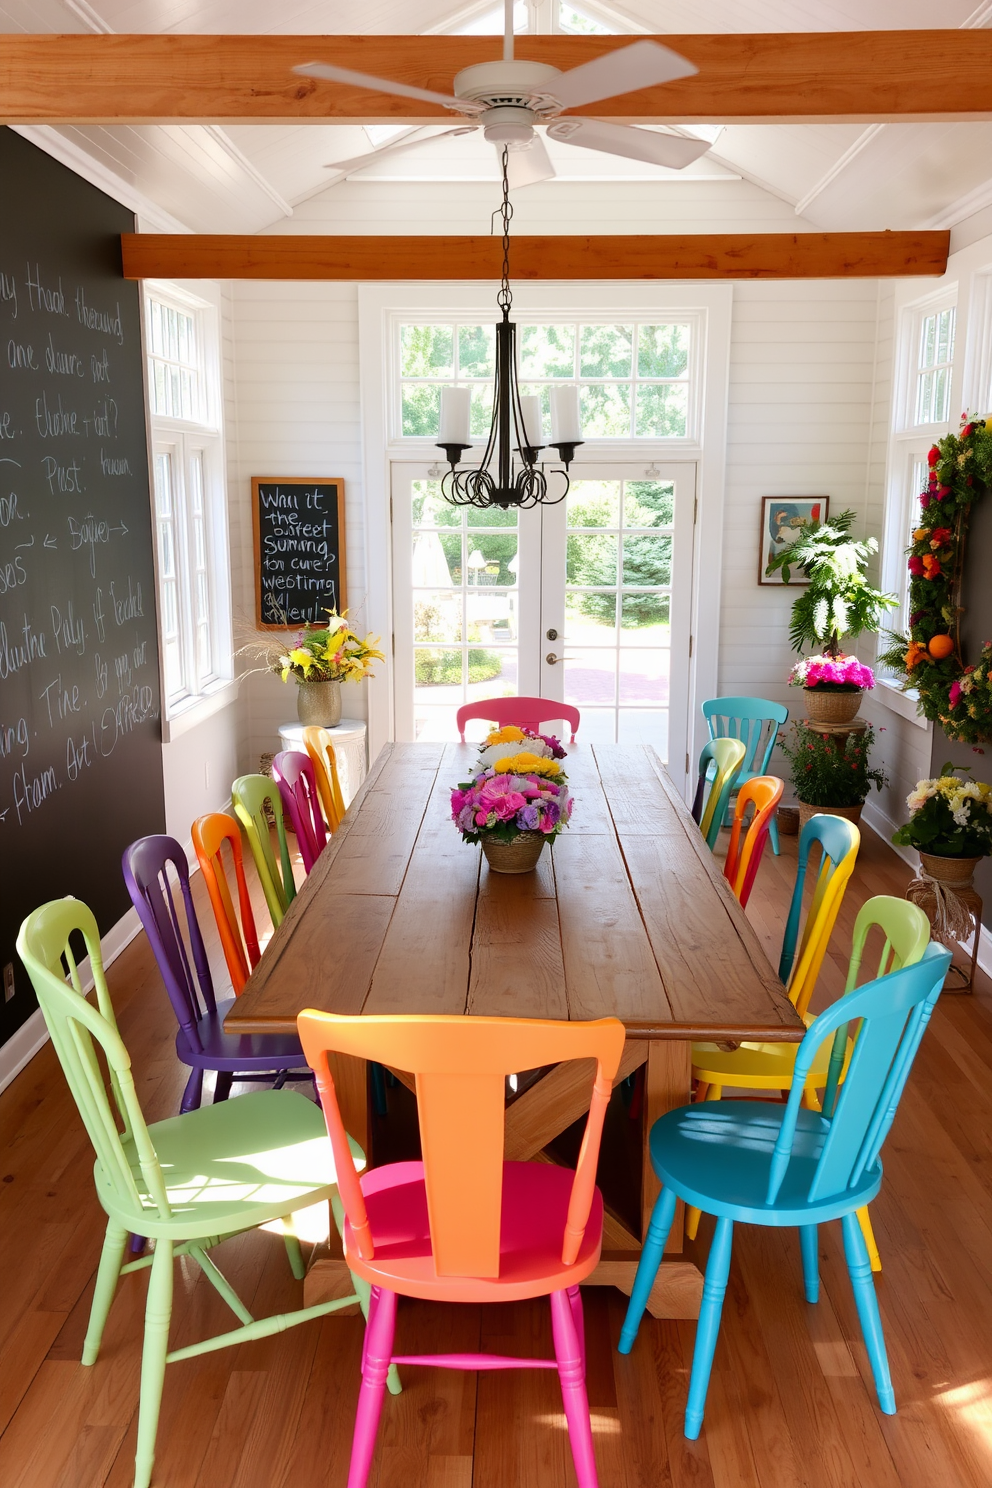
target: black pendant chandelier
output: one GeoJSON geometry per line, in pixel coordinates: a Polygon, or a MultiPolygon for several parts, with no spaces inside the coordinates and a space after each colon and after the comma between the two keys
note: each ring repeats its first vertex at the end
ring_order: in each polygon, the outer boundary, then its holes
{"type": "Polygon", "coordinates": [[[509,280],[509,223],[512,215],[508,183],[508,148],[504,146],[502,157],[502,281],[497,301],[503,317],[496,327],[495,379],[491,427],[480,465],[457,469],[465,450],[472,446],[469,435],[470,393],[468,388],[442,388],[441,427],[437,446],[443,449],[450,467],[441,480],[441,495],[455,506],[531,508],[539,504],[552,505],[563,501],[569,489],[568,467],[582,441],[579,420],[578,387],[565,385],[552,389],[552,443],[565,469],[550,472],[556,478],[554,494],[549,491],[548,477],[537,461],[544,446],[540,402],[537,397],[520,398],[516,351],[516,326],[510,319],[512,297],[509,280]]]}

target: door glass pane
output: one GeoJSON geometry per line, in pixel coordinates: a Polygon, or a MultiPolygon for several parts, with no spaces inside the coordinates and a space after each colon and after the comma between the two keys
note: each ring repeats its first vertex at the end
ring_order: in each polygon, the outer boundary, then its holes
{"type": "MultiPolygon", "coordinates": [[[[414,737],[421,739],[457,739],[455,717],[458,707],[469,701],[517,693],[518,594],[517,589],[518,543],[516,512],[453,507],[442,498],[439,481],[426,479],[411,482],[413,528],[411,554],[414,690],[414,737]]],[[[481,738],[486,726],[481,722],[470,733],[481,738]]]]}

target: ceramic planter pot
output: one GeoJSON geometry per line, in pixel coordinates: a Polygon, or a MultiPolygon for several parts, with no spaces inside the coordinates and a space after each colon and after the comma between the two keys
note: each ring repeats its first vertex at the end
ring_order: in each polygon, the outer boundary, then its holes
{"type": "Polygon", "coordinates": [[[968,858],[947,856],[920,852],[921,867],[931,878],[952,887],[964,888],[972,884],[974,872],[978,865],[983,860],[979,857],[968,858]]]}
{"type": "Polygon", "coordinates": [[[863,808],[863,803],[852,806],[827,806],[813,805],[799,801],[799,827],[800,833],[812,816],[819,814],[837,815],[858,824],[860,820],[863,808]]]}
{"type": "Polygon", "coordinates": [[[342,709],[340,680],[324,680],[320,681],[305,681],[297,684],[297,705],[299,722],[307,726],[334,727],[340,723],[342,709]]]}
{"type": "Polygon", "coordinates": [[[520,834],[510,842],[483,837],[481,841],[483,851],[491,871],[507,874],[517,874],[534,871],[548,838],[540,832],[527,832],[520,834]]]}
{"type": "Polygon", "coordinates": [[[835,691],[816,688],[803,688],[803,694],[807,715],[812,721],[821,723],[839,725],[851,722],[858,714],[863,696],[863,690],[859,689],[852,691],[835,691]]]}

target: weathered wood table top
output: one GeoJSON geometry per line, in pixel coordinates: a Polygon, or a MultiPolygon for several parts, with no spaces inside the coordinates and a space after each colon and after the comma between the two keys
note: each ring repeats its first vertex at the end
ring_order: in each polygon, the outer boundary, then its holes
{"type": "Polygon", "coordinates": [[[225,1021],[228,1032],[293,1032],[298,1012],[309,1007],[341,1013],[438,1013],[588,1019],[611,1015],[622,1018],[630,1040],[750,1039],[798,1041],[805,1031],[749,924],[654,751],[645,746],[571,745],[566,766],[575,802],[572,824],[543,855],[536,872],[512,877],[489,872],[478,849],[465,844],[450,818],[449,793],[476,761],[477,746],[421,743],[386,746],[225,1021]]]}

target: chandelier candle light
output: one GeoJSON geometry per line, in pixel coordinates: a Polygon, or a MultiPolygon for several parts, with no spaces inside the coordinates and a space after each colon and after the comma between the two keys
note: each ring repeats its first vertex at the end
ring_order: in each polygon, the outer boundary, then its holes
{"type": "Polygon", "coordinates": [[[509,280],[509,224],[512,213],[509,197],[508,166],[510,142],[504,142],[502,153],[502,184],[503,264],[501,285],[497,301],[503,317],[496,327],[496,356],[492,422],[484,454],[479,466],[458,470],[458,463],[471,444],[469,388],[442,387],[441,394],[438,446],[444,450],[450,467],[442,479],[441,493],[451,505],[506,508],[556,504],[564,499],[569,488],[567,470],[582,439],[578,387],[570,384],[551,389],[551,441],[565,469],[553,473],[560,477],[560,490],[550,495],[547,476],[537,461],[545,445],[540,397],[520,394],[516,350],[516,326],[510,319],[512,296],[509,280]],[[514,460],[514,448],[519,455],[519,468],[514,460]],[[495,476],[489,467],[496,461],[495,476]]]}

